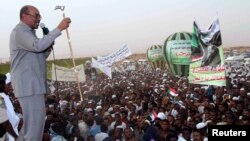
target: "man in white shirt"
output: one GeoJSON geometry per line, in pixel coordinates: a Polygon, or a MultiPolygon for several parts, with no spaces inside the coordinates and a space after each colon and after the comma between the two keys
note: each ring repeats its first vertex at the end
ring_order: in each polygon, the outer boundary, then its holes
{"type": "Polygon", "coordinates": [[[18,134],[17,128],[19,123],[19,119],[15,113],[14,110],[13,106],[9,98],[5,93],[5,89],[6,81],[7,77],[5,75],[1,74],[0,75],[0,114],[1,112],[0,117],[0,141],[4,140],[5,136],[5,133],[7,133],[7,137],[9,138],[9,141],[13,141],[17,138],[18,134]]]}

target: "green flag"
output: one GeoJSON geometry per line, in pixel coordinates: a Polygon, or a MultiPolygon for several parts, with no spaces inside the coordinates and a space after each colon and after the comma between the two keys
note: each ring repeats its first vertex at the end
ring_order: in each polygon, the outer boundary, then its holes
{"type": "Polygon", "coordinates": [[[194,21],[193,31],[192,50],[192,62],[189,66],[189,83],[207,85],[226,86],[226,80],[225,71],[223,51],[220,29],[218,17],[216,17],[216,18],[209,27],[208,29],[204,30],[200,30],[199,26],[196,23],[196,21],[194,21]]]}
{"type": "Polygon", "coordinates": [[[193,29],[192,38],[192,47],[196,47],[196,49],[199,45],[198,34],[198,30],[197,32],[198,28],[196,22],[194,21],[193,29]]]}

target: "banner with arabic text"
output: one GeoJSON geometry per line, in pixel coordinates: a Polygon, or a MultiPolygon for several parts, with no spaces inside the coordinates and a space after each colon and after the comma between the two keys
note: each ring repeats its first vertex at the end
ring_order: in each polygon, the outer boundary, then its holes
{"type": "Polygon", "coordinates": [[[169,41],[167,44],[171,57],[172,64],[187,65],[189,65],[191,61],[191,44],[192,40],[171,40],[173,41],[169,41]]]}
{"type": "Polygon", "coordinates": [[[189,67],[190,68],[189,75],[189,83],[200,84],[210,85],[225,86],[226,84],[226,78],[224,60],[224,56],[222,44],[221,35],[218,18],[216,18],[207,30],[201,30],[198,25],[196,21],[194,21],[192,40],[192,48],[191,58],[192,62],[189,67]]]}
{"type": "Polygon", "coordinates": [[[55,80],[60,81],[77,81],[77,77],[78,75],[78,79],[81,83],[82,82],[86,81],[86,76],[85,76],[83,64],[81,65],[79,65],[75,67],[77,69],[72,68],[68,68],[60,66],[53,64],[52,65],[52,80],[57,81],[55,80]]]}
{"type": "Polygon", "coordinates": [[[119,61],[124,59],[132,54],[132,53],[129,48],[128,48],[126,44],[121,47],[123,48],[121,48],[117,51],[107,56],[101,57],[102,56],[97,56],[97,60],[95,60],[105,66],[112,66],[112,64],[119,61]]]}

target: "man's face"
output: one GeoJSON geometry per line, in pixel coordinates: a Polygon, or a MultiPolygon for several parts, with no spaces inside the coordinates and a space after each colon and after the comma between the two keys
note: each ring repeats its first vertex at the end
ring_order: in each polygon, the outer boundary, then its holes
{"type": "Polygon", "coordinates": [[[89,68],[91,67],[91,63],[88,63],[86,64],[88,69],[89,68]]]}
{"type": "Polygon", "coordinates": [[[24,13],[23,15],[24,15],[23,19],[27,25],[28,24],[32,29],[37,29],[39,25],[41,18],[41,16],[38,10],[39,9],[37,9],[34,7],[29,7],[29,8],[28,12],[24,13]]]}
{"type": "Polygon", "coordinates": [[[165,130],[169,129],[169,123],[166,121],[161,121],[160,124],[163,130],[165,130]]]}
{"type": "Polygon", "coordinates": [[[213,121],[215,121],[217,117],[217,116],[215,112],[210,112],[210,119],[213,121]]]}
{"type": "Polygon", "coordinates": [[[191,133],[190,132],[189,130],[183,130],[182,134],[183,134],[184,139],[189,140],[190,138],[191,133]]]}
{"type": "Polygon", "coordinates": [[[243,116],[249,117],[250,116],[250,112],[246,109],[244,109],[242,113],[243,116]]]}
{"type": "Polygon", "coordinates": [[[133,133],[131,129],[127,128],[125,128],[124,131],[124,135],[126,139],[131,139],[133,137],[133,133]]]}
{"type": "Polygon", "coordinates": [[[115,119],[118,123],[119,122],[121,121],[121,117],[120,114],[115,114],[115,119]]]}
{"type": "Polygon", "coordinates": [[[202,141],[203,139],[202,140],[202,135],[198,132],[194,132],[193,135],[193,141],[202,141]]]}

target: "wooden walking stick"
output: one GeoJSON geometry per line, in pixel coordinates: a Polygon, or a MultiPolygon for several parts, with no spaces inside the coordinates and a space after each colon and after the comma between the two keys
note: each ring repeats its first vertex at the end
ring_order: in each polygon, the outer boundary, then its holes
{"type": "MultiPolygon", "coordinates": [[[[82,102],[83,100],[83,96],[81,90],[79,79],[77,70],[76,69],[75,61],[72,48],[71,42],[68,30],[68,28],[66,28],[66,32],[69,46],[72,60],[73,62],[75,74],[77,82],[78,87],[81,100],[82,102]]],[[[66,17],[64,12],[65,6],[57,6],[56,5],[55,10],[59,9],[60,10],[63,12],[63,18],[65,18],[66,17]]]]}

